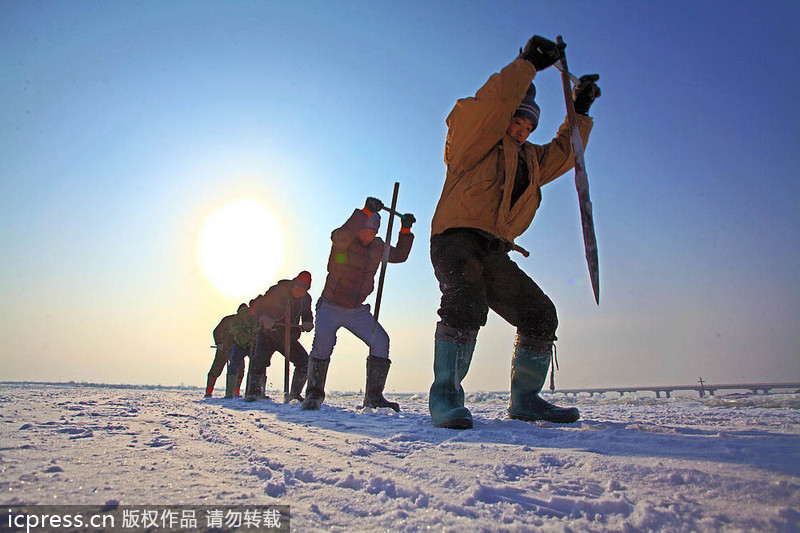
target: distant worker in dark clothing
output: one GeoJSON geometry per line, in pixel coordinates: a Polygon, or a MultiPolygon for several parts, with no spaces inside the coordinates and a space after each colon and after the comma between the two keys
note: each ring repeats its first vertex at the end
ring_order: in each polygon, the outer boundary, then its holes
{"type": "MultiPolygon", "coordinates": [[[[215,357],[207,376],[207,382],[205,394],[206,398],[212,397],[216,382],[229,360],[234,341],[230,331],[230,326],[236,315],[229,315],[224,317],[213,331],[213,337],[216,348],[215,357]]],[[[243,369],[238,378],[241,382],[241,376],[243,376],[243,369]]]]}
{"type": "Polygon", "coordinates": [[[265,397],[266,377],[266,368],[270,366],[272,356],[276,350],[285,356],[285,328],[290,327],[290,350],[289,359],[294,368],[290,391],[290,398],[303,401],[302,391],[306,383],[308,367],[308,353],[299,342],[301,331],[308,332],[314,328],[311,306],[311,297],[308,293],[311,283],[311,273],[302,270],[293,280],[281,280],[264,294],[250,301],[249,307],[260,326],[257,330],[249,372],[245,401],[254,401],[265,397]],[[290,304],[289,315],[285,314],[290,304]]]}
{"type": "Polygon", "coordinates": [[[250,308],[245,304],[241,304],[230,325],[230,330],[233,341],[228,367],[225,398],[228,399],[240,397],[240,388],[244,371],[244,357],[250,357],[252,366],[252,355],[257,331],[259,327],[258,321],[253,314],[250,308]]]}

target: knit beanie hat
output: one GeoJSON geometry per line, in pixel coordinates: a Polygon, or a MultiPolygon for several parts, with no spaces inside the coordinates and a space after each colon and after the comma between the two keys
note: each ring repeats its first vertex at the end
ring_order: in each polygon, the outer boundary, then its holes
{"type": "Polygon", "coordinates": [[[380,227],[380,221],[381,221],[379,213],[372,213],[367,219],[364,225],[364,228],[373,229],[377,232],[380,227]]]}
{"type": "Polygon", "coordinates": [[[310,289],[311,281],[311,274],[307,271],[302,271],[295,277],[293,281],[295,286],[302,287],[306,289],[310,289]]]}
{"type": "Polygon", "coordinates": [[[533,125],[533,129],[535,130],[538,124],[540,113],[540,109],[538,105],[535,101],[536,91],[535,85],[531,83],[524,98],[523,98],[522,102],[515,111],[514,117],[518,117],[525,118],[531,121],[533,125]]]}

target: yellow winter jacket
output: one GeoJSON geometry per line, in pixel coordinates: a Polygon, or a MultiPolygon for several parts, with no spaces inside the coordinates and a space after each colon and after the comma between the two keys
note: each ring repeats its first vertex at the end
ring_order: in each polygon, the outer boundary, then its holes
{"type": "MultiPolygon", "coordinates": [[[[523,98],[536,72],[535,68],[526,60],[516,59],[489,79],[474,97],[459,99],[447,118],[448,132],[445,149],[446,179],[432,222],[432,236],[451,228],[460,227],[478,228],[513,243],[530,225],[541,202],[541,187],[573,168],[574,160],[567,123],[562,124],[555,138],[548,144],[541,146],[526,142],[522,147],[529,172],[529,185],[511,209],[511,197],[518,163],[517,146],[506,133],[510,120],[523,98]]],[[[578,126],[585,146],[593,124],[592,118],[578,114],[578,126]]]]}

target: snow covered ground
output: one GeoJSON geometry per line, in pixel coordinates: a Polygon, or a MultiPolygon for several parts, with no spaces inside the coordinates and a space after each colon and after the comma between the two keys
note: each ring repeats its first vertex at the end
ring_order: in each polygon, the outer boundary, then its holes
{"type": "Polygon", "coordinates": [[[358,410],[359,395],[331,393],[320,412],[303,412],[297,403],[286,405],[266,400],[248,404],[240,400],[202,399],[200,391],[0,384],[0,504],[151,504],[290,505],[293,531],[679,531],[800,531],[800,394],[662,398],[611,395],[571,400],[555,394],[556,402],[579,405],[584,420],[568,427],[507,420],[505,393],[469,393],[467,401],[475,417],[475,429],[467,431],[436,429],[429,422],[426,395],[388,395],[400,400],[403,412],[358,410]]]}

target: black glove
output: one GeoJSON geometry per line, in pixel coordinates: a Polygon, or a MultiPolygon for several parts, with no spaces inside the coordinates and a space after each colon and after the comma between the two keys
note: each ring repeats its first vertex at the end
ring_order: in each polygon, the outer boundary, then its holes
{"type": "Polygon", "coordinates": [[[595,99],[601,95],[601,89],[594,83],[600,79],[598,74],[585,75],[580,77],[579,82],[573,90],[573,97],[575,110],[577,114],[587,115],[590,107],[595,99]]]}
{"type": "Polygon", "coordinates": [[[365,206],[364,208],[372,213],[377,213],[384,208],[384,204],[378,198],[368,197],[366,200],[365,206]]]}
{"type": "Polygon", "coordinates": [[[407,213],[408,214],[403,214],[401,217],[401,227],[404,228],[409,228],[409,230],[416,221],[416,219],[413,214],[407,213]]]}
{"type": "Polygon", "coordinates": [[[535,35],[528,42],[525,47],[520,53],[520,57],[528,61],[539,71],[548,67],[560,60],[563,55],[563,51],[566,46],[557,44],[541,36],[535,35]]]}

